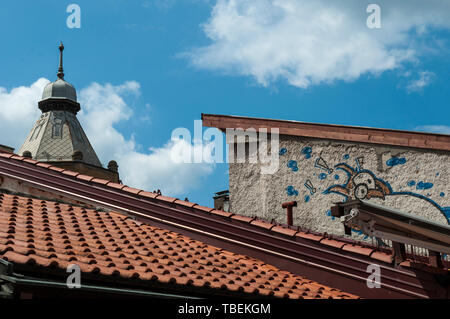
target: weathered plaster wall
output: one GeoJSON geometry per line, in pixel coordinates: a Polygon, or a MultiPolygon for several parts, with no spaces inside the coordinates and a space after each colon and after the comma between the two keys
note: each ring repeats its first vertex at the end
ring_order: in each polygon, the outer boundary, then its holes
{"type": "Polygon", "coordinates": [[[334,203],[345,201],[356,196],[428,218],[445,224],[450,223],[450,153],[415,149],[323,140],[289,136],[280,136],[280,159],[278,171],[272,175],[261,175],[259,164],[229,164],[231,209],[235,213],[250,216],[257,216],[282,223],[286,223],[286,212],[281,207],[281,203],[294,200],[298,201],[298,207],[294,209],[294,225],[299,225],[312,230],[343,235],[344,231],[342,224],[330,216],[330,208],[334,203]]]}

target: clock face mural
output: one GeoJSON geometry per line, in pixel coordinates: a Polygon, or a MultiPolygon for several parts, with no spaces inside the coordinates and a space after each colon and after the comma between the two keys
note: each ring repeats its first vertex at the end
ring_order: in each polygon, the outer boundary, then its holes
{"type": "Polygon", "coordinates": [[[376,177],[375,174],[368,170],[356,170],[347,164],[343,163],[335,165],[335,169],[339,169],[345,171],[348,176],[347,182],[342,185],[334,185],[325,190],[324,194],[331,193],[336,193],[346,197],[353,197],[361,200],[375,198],[385,199],[386,196],[392,194],[392,189],[390,185],[384,181],[376,177]]]}

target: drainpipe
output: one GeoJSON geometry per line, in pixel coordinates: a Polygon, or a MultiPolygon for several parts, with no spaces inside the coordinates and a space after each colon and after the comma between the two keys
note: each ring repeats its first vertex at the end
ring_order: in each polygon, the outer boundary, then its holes
{"type": "Polygon", "coordinates": [[[293,224],[293,207],[297,207],[297,203],[296,201],[292,201],[290,202],[286,202],[282,204],[282,208],[287,210],[287,224],[288,226],[292,226],[293,224]]]}

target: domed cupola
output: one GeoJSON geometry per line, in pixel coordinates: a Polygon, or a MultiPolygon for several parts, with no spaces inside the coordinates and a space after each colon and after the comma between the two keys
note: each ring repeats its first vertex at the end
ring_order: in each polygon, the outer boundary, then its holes
{"type": "Polygon", "coordinates": [[[58,99],[68,99],[74,102],[77,102],[76,90],[75,89],[71,84],[62,79],[58,79],[54,82],[48,83],[43,92],[42,99],[43,100],[51,98],[58,99]]]}
{"type": "Polygon", "coordinates": [[[21,155],[26,151],[33,159],[45,162],[50,162],[57,164],[72,162],[79,162],[98,167],[102,166],[83,129],[76,116],[77,113],[80,109],[80,105],[77,101],[77,95],[74,87],[64,80],[63,61],[63,53],[64,47],[62,43],[59,46],[60,56],[59,67],[57,75],[59,79],[48,84],[44,89],[41,100],[38,103],[42,113],[19,151],[21,155]]]}
{"type": "Polygon", "coordinates": [[[108,164],[108,168],[104,168],[77,118],[76,114],[80,109],[80,105],[77,101],[77,97],[75,89],[72,85],[64,80],[63,63],[62,55],[64,48],[61,42],[59,47],[60,55],[59,67],[57,75],[59,79],[48,84],[44,89],[41,100],[38,103],[42,113],[34,125],[19,151],[19,154],[42,162],[46,162],[55,166],[117,183],[120,182],[117,162],[112,161],[108,164]]]}
{"type": "Polygon", "coordinates": [[[40,100],[38,104],[40,109],[44,112],[55,110],[62,110],[71,112],[75,114],[80,110],[80,106],[77,102],[77,97],[76,90],[73,85],[64,80],[63,61],[63,53],[64,47],[62,42],[59,47],[60,53],[60,63],[57,74],[58,78],[56,81],[50,83],[44,88],[41,101],[40,100]]]}

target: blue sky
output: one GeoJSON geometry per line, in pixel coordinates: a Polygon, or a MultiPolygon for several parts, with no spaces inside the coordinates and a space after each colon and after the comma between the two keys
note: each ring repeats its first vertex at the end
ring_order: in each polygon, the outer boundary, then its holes
{"type": "MultiPolygon", "coordinates": [[[[362,1],[350,1],[352,5],[330,8],[332,2],[320,1],[311,6],[296,7],[288,13],[286,8],[275,7],[272,1],[242,1],[242,8],[230,1],[183,0],[132,1],[9,1],[0,3],[0,28],[2,35],[2,49],[0,53],[0,87],[7,98],[12,99],[11,90],[20,86],[29,87],[40,78],[56,80],[59,41],[65,42],[64,65],[67,80],[80,91],[96,82],[102,87],[109,83],[126,104],[129,114],[111,122],[126,141],[133,141],[136,153],[150,154],[149,148],[162,148],[169,142],[173,128],[184,127],[193,130],[193,121],[203,113],[224,114],[409,130],[433,130],[449,134],[450,119],[449,102],[450,82],[449,33],[450,23],[448,1],[431,1],[425,10],[416,0],[405,4],[380,1],[382,29],[370,31],[365,25],[367,4],[362,1]],[[81,7],[81,29],[68,29],[66,8],[72,2],[81,7]],[[319,29],[332,26],[336,35],[318,46],[304,42],[314,36],[322,39],[319,29]],[[324,8],[337,20],[319,24],[313,14],[324,8]],[[354,47],[347,36],[353,32],[363,40],[354,47]],[[271,44],[289,35],[300,42],[282,41],[270,49],[271,44]],[[344,55],[332,52],[341,46],[346,50],[344,55]],[[339,20],[339,13],[350,16],[352,20],[339,20]],[[120,89],[124,83],[137,83],[139,88],[131,86],[120,89]],[[297,13],[300,22],[294,21],[297,13]]],[[[227,164],[216,164],[214,168],[196,171],[196,177],[186,175],[183,180],[169,179],[172,183],[186,183],[182,190],[167,192],[206,205],[212,205],[212,193],[228,188],[227,164]],[[197,181],[190,186],[189,178],[197,181]]],[[[3,130],[1,144],[16,144],[3,130]]],[[[152,185],[152,168],[143,167],[149,170],[146,186],[152,185]]],[[[2,104],[3,115],[11,105],[2,104]]],[[[85,90],[84,99],[88,100],[90,90],[85,90]]],[[[35,118],[25,128],[25,136],[35,118]]]]}

